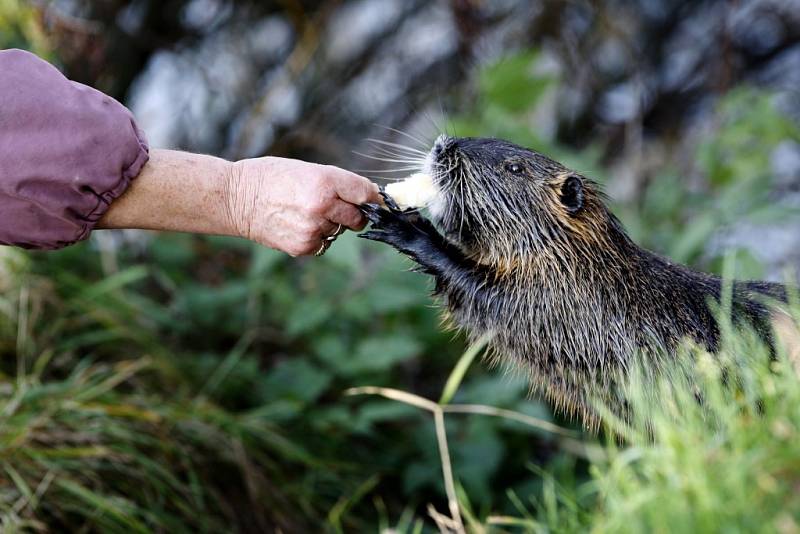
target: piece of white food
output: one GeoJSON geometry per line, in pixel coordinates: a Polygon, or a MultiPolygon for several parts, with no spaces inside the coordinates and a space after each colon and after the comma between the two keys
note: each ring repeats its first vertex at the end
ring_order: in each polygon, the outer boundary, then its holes
{"type": "Polygon", "coordinates": [[[424,207],[433,201],[437,193],[432,177],[428,174],[424,173],[416,173],[402,181],[389,184],[385,188],[386,193],[402,208],[417,208],[424,207]]]}

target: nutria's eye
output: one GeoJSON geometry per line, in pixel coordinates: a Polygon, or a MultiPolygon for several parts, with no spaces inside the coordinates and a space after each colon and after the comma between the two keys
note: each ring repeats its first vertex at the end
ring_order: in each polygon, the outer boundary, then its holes
{"type": "Polygon", "coordinates": [[[566,208],[569,214],[573,216],[579,212],[583,206],[584,200],[583,185],[580,177],[573,175],[567,178],[562,184],[560,194],[560,199],[562,203],[566,208]]]}
{"type": "Polygon", "coordinates": [[[521,165],[520,165],[516,163],[508,163],[505,165],[505,169],[509,172],[513,174],[521,174],[523,169],[522,169],[521,165]]]}

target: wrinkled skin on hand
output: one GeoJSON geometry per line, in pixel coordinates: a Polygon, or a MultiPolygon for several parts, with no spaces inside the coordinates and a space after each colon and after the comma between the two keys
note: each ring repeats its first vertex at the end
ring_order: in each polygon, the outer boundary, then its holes
{"type": "Polygon", "coordinates": [[[380,202],[377,185],[358,175],[333,166],[315,164],[286,158],[266,157],[239,161],[233,164],[228,181],[228,211],[231,222],[241,236],[259,243],[285,252],[293,256],[313,254],[318,251],[323,240],[335,233],[339,225],[354,230],[361,230],[367,222],[357,206],[366,203],[380,202]]]}

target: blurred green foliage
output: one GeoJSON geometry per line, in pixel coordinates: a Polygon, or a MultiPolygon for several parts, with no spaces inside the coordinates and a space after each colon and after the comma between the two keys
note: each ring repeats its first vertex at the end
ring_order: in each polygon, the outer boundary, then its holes
{"type": "Polygon", "coordinates": [[[11,48],[20,48],[29,50],[43,57],[51,59],[51,49],[39,23],[38,12],[23,0],[0,0],[0,49],[11,48]]]}
{"type": "MultiPolygon", "coordinates": [[[[45,527],[109,531],[301,531],[326,523],[331,530],[360,531],[392,526],[401,531],[419,529],[429,501],[444,510],[440,465],[433,425],[413,408],[379,398],[343,398],[342,391],[361,384],[393,387],[436,399],[464,344],[461,338],[442,329],[427,277],[407,271],[411,264],[386,247],[346,235],[321,259],[294,259],[238,240],[165,234],[112,248],[104,237],[50,254],[3,250],[0,267],[0,519],[8,531],[45,527]]],[[[677,452],[635,441],[631,459],[609,443],[610,461],[590,467],[548,436],[503,419],[466,415],[446,419],[453,467],[472,515],[481,523],[490,513],[529,530],[581,530],[594,523],[616,528],[626,512],[655,512],[673,474],[687,475],[686,465],[710,477],[699,456],[666,463],[658,455],[677,452]],[[660,463],[633,462],[650,455],[660,463]]],[[[614,206],[637,240],[676,259],[716,270],[721,266],[706,248],[711,233],[736,219],[775,217],[768,198],[768,154],[783,138],[800,139],[797,127],[776,113],[769,95],[742,88],[724,98],[717,110],[718,126],[698,147],[696,170],[703,185],[689,190],[672,169],[656,176],[634,203],[614,206]]],[[[607,180],[598,150],[572,150],[536,133],[535,119],[562,82],[538,68],[539,53],[531,51],[487,67],[478,78],[474,111],[452,119],[459,135],[502,136],[546,153],[602,182],[607,180]]],[[[527,383],[518,378],[474,364],[454,400],[506,408],[552,420],[546,405],[528,397],[527,383]]],[[[12,0],[0,0],[4,44],[42,49],[33,14],[12,0]]],[[[660,514],[639,523],[650,527],[687,504],[683,492],[660,514]]],[[[693,418],[692,441],[709,447],[713,440],[693,418]]],[[[745,449],[739,448],[716,466],[731,470],[745,449]]],[[[678,448],[681,434],[673,424],[663,442],[678,448]]]]}
{"type": "MultiPolygon", "coordinates": [[[[0,455],[8,469],[18,469],[13,458],[36,443],[18,437],[43,408],[23,395],[32,386],[60,391],[45,403],[59,407],[60,419],[41,418],[42,434],[58,451],[71,445],[60,441],[62,423],[82,427],[83,405],[68,402],[85,383],[74,383],[73,368],[114,383],[97,400],[86,465],[30,461],[21,480],[33,488],[51,472],[72,485],[73,492],[48,492],[33,515],[62,525],[85,521],[111,530],[132,528],[128,520],[152,528],[185,523],[187,530],[206,523],[189,502],[162,502],[159,514],[145,514],[152,506],[149,496],[168,491],[151,471],[141,470],[140,494],[131,493],[125,482],[126,462],[149,458],[149,467],[196,480],[190,489],[222,503],[206,509],[208,525],[231,521],[243,530],[252,517],[234,518],[225,492],[228,484],[236,488],[233,498],[248,490],[249,477],[266,477],[274,487],[252,496],[252,516],[288,528],[320,522],[337,501],[377,474],[375,492],[396,514],[409,503],[423,504],[441,498],[440,469],[432,430],[415,411],[382,399],[342,399],[341,392],[351,386],[377,384],[424,392],[437,391],[463,345],[440,328],[437,310],[430,305],[428,279],[406,271],[411,264],[386,248],[345,235],[323,259],[292,260],[279,253],[234,240],[165,234],[155,237],[142,253],[100,251],[87,242],[58,252],[24,255],[12,251],[16,282],[3,289],[0,309],[6,311],[0,347],[8,389],[0,393],[0,404],[17,416],[0,430],[0,455]],[[138,373],[119,378],[114,366],[135,366],[138,373]],[[172,467],[172,455],[188,456],[192,463],[172,467]],[[275,492],[288,508],[260,495],[275,492]],[[154,420],[138,421],[136,411],[152,414],[154,420]],[[147,443],[147,434],[159,434],[160,441],[147,443]],[[103,265],[116,265],[114,272],[103,272],[103,265]]],[[[496,500],[492,480],[531,454],[537,441],[502,420],[462,418],[449,421],[454,463],[463,469],[461,480],[475,500],[487,506],[496,500]]],[[[495,372],[474,372],[457,396],[464,401],[487,403],[549,418],[544,405],[525,399],[527,384],[495,372]]],[[[375,520],[376,508],[368,503],[341,519],[348,526],[375,520]]],[[[26,490],[10,477],[4,485],[8,503],[23,502],[26,490]]],[[[502,477],[510,483],[524,476],[502,477]]]]}
{"type": "MultiPolygon", "coordinates": [[[[674,171],[668,170],[656,177],[645,191],[641,203],[624,215],[634,238],[680,262],[688,263],[719,272],[721,251],[717,251],[716,257],[710,257],[706,248],[711,237],[722,229],[736,222],[774,223],[788,214],[787,210],[775,206],[772,170],[770,156],[781,141],[800,140],[800,126],[782,115],[770,93],[740,86],[723,97],[716,109],[717,128],[699,143],[696,150],[697,171],[703,176],[702,186],[694,189],[684,186],[674,171]]],[[[752,256],[745,250],[738,250],[739,277],[758,278],[763,274],[752,256]]]]}

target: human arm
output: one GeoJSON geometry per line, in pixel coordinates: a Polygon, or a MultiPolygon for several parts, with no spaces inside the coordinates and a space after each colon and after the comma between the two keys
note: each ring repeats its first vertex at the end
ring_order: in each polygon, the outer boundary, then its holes
{"type": "Polygon", "coordinates": [[[356,205],[380,199],[377,186],[366,179],[336,167],[274,157],[251,159],[232,163],[215,157],[169,150],[153,149],[148,162],[124,194],[112,204],[98,224],[97,228],[135,228],[223,235],[243,237],[296,256],[313,253],[320,249],[322,240],[335,232],[339,224],[352,229],[362,229],[365,221],[356,205]]]}
{"type": "Polygon", "coordinates": [[[0,239],[0,244],[42,249],[60,248],[86,238],[94,228],[143,228],[241,236],[295,255],[308,254],[320,250],[321,240],[336,231],[339,224],[352,228],[363,227],[363,220],[355,205],[378,199],[377,187],[366,179],[338,168],[279,158],[261,158],[232,163],[210,156],[155,149],[150,156],[145,138],[127,108],[98,91],[69,80],[48,63],[22,50],[0,51],[0,239]]]}

